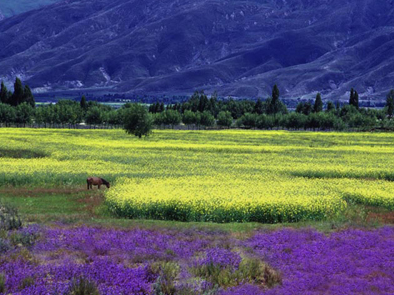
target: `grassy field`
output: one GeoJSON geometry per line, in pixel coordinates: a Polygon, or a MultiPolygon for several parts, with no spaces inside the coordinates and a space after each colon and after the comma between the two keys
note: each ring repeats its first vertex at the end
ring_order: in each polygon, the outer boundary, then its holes
{"type": "Polygon", "coordinates": [[[249,222],[273,223],[326,220],[342,218],[350,203],[390,210],[394,208],[393,157],[394,134],[284,132],[280,131],[155,131],[153,136],[142,140],[127,135],[121,130],[53,130],[27,129],[0,129],[0,184],[4,192],[22,194],[29,188],[39,193],[33,193],[33,197],[26,196],[21,208],[30,214],[29,204],[36,204],[50,216],[51,209],[59,205],[65,213],[72,212],[78,216],[78,210],[90,205],[92,211],[110,211],[118,216],[139,219],[173,220],[178,221],[249,222]],[[86,178],[90,175],[97,175],[110,181],[113,185],[104,197],[85,192],[86,178]],[[49,208],[45,208],[53,199],[57,201],[49,208]],[[102,209],[96,208],[99,202],[102,209]]]}

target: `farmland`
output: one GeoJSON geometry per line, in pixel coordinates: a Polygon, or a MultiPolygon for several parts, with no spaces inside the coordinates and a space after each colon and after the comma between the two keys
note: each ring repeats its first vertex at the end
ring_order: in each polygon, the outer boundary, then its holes
{"type": "Polygon", "coordinates": [[[4,186],[59,187],[83,187],[88,175],[98,175],[110,181],[114,186],[106,195],[107,203],[112,211],[123,217],[189,221],[242,222],[259,222],[272,223],[322,219],[339,214],[345,209],[349,200],[364,204],[380,206],[390,209],[394,208],[393,183],[394,177],[392,152],[394,145],[394,136],[390,134],[324,133],[292,133],[281,131],[266,132],[256,131],[175,131],[156,131],[154,136],[143,140],[132,139],[119,130],[108,130],[84,131],[3,129],[1,133],[0,153],[4,154],[0,168],[0,184],[4,186]]]}
{"type": "Polygon", "coordinates": [[[393,227],[380,225],[391,223],[394,206],[393,133],[333,133],[237,130],[211,131],[188,131],[156,130],[151,137],[139,139],[115,130],[0,129],[0,194],[2,201],[18,208],[24,223],[24,227],[0,232],[0,294],[74,294],[76,286],[85,284],[101,294],[318,294],[356,293],[387,294],[394,292],[393,227]],[[100,176],[111,182],[111,189],[87,191],[86,178],[91,175],[100,176]]]}

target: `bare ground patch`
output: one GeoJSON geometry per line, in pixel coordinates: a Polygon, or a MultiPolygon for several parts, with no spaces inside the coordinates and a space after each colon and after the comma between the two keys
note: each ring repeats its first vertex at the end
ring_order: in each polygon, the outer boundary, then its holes
{"type": "Polygon", "coordinates": [[[367,217],[367,222],[378,222],[384,224],[394,224],[394,212],[369,212],[368,216],[367,217]]]}
{"type": "Polygon", "coordinates": [[[39,197],[45,194],[46,195],[72,195],[81,193],[86,192],[86,189],[80,188],[30,188],[10,187],[8,188],[1,188],[0,190],[0,194],[13,195],[11,196],[20,197],[27,197],[25,196],[34,197],[39,197]]]}

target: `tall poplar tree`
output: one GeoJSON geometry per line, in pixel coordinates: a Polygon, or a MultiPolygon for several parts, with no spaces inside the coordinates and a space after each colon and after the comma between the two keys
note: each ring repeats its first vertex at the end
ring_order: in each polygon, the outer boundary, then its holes
{"type": "Polygon", "coordinates": [[[275,84],[272,91],[272,104],[276,104],[278,102],[280,94],[279,89],[277,85],[278,84],[275,84]]]}
{"type": "Polygon", "coordinates": [[[354,90],[352,87],[351,89],[349,101],[349,105],[353,105],[354,103],[354,90]]]}
{"type": "Polygon", "coordinates": [[[358,110],[359,108],[359,95],[357,91],[355,91],[354,104],[354,105],[358,110]]]}
{"type": "Polygon", "coordinates": [[[83,95],[80,102],[80,107],[85,111],[87,110],[88,106],[87,107],[86,97],[83,95]]]}
{"type": "Polygon", "coordinates": [[[0,102],[3,103],[8,103],[9,97],[9,93],[6,86],[5,85],[3,81],[1,82],[0,95],[0,102]]]}
{"type": "Polygon", "coordinates": [[[322,100],[321,95],[320,93],[317,93],[314,105],[314,111],[315,113],[322,112],[323,108],[323,104],[322,100]]]}
{"type": "Polygon", "coordinates": [[[9,103],[13,106],[17,106],[23,102],[24,96],[24,91],[23,86],[21,80],[17,77],[14,84],[14,91],[13,95],[12,95],[9,103]]]}
{"type": "Polygon", "coordinates": [[[29,86],[27,85],[25,85],[23,94],[23,98],[22,102],[25,102],[32,106],[34,109],[35,107],[35,102],[34,97],[29,86]]]}
{"type": "Polygon", "coordinates": [[[350,97],[349,101],[349,105],[353,105],[356,109],[359,109],[359,95],[357,91],[352,88],[351,89],[350,97]]]}

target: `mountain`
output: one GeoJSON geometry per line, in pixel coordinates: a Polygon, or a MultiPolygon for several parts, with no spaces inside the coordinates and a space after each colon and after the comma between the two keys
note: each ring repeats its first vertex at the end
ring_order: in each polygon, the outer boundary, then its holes
{"type": "Polygon", "coordinates": [[[59,2],[61,0],[33,0],[35,1],[29,0],[0,0],[0,20],[2,19],[1,16],[2,14],[4,18],[9,17],[42,7],[56,2],[59,2]]]}
{"type": "Polygon", "coordinates": [[[394,0],[192,0],[65,0],[55,4],[6,19],[0,22],[0,46],[0,79],[11,81],[16,74],[38,91],[50,91],[64,89],[103,89],[114,92],[148,94],[165,94],[190,93],[197,89],[204,89],[210,92],[217,90],[219,94],[241,97],[268,96],[274,83],[278,83],[282,97],[310,97],[319,90],[325,98],[347,97],[351,87],[355,87],[364,99],[383,98],[394,85],[394,0]]]}

